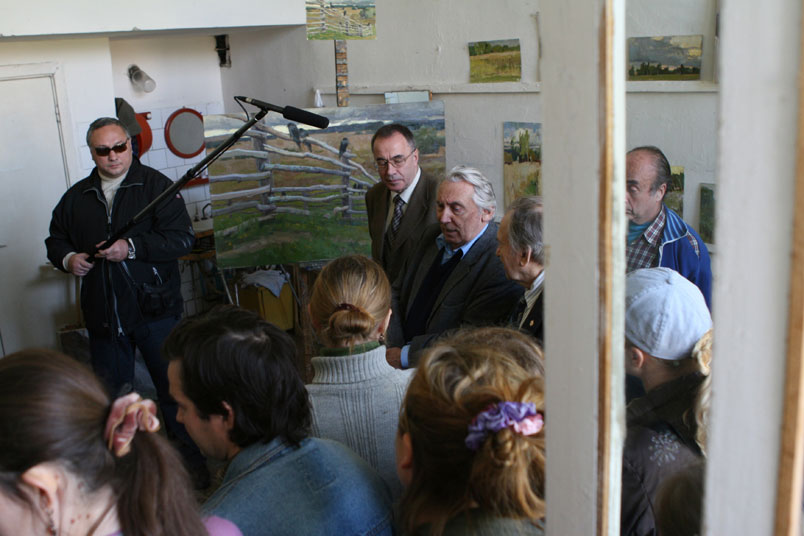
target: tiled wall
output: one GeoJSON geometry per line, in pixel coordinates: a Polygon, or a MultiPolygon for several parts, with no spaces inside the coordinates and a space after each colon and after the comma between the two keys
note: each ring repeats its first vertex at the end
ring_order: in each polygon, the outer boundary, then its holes
{"type": "MultiPolygon", "coordinates": [[[[164,135],[164,124],[173,112],[184,106],[194,109],[204,115],[223,113],[223,104],[219,102],[206,103],[184,104],[174,107],[148,110],[152,114],[149,122],[153,135],[152,147],[141,158],[142,163],[160,171],[176,182],[194,165],[203,159],[206,153],[202,152],[195,157],[186,159],[173,154],[167,146],[164,135]]],[[[201,274],[202,270],[208,272],[212,269],[211,262],[202,261],[195,263],[180,260],[180,268],[182,276],[182,292],[185,302],[185,315],[196,314],[208,309],[214,303],[205,298],[204,287],[201,274]]],[[[182,193],[191,220],[207,218],[211,215],[211,207],[204,208],[210,201],[209,184],[183,188],[182,193]]]]}

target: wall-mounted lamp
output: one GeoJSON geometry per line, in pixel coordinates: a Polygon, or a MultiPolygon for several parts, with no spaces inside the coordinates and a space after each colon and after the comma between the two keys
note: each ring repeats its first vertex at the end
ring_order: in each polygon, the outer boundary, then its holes
{"type": "Polygon", "coordinates": [[[152,92],[156,86],[156,82],[146,73],[136,65],[130,65],[128,69],[128,75],[132,85],[138,89],[145,92],[152,92]]]}

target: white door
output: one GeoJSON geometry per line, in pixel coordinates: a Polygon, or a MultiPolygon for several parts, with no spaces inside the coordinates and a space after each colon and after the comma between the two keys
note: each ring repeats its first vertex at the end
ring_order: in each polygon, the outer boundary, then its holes
{"type": "Polygon", "coordinates": [[[3,344],[0,352],[8,353],[31,346],[57,347],[56,330],[64,324],[78,320],[74,303],[74,278],[45,266],[47,261],[44,240],[47,235],[52,210],[68,186],[66,168],[57,112],[55,83],[52,76],[35,76],[4,80],[0,71],[0,199],[0,308],[0,336],[3,344]]]}

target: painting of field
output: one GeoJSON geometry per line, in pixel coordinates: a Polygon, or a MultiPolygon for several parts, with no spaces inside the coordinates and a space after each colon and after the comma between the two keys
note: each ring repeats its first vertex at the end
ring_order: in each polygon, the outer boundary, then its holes
{"type": "Polygon", "coordinates": [[[525,195],[542,195],[541,174],[541,123],[503,122],[503,160],[504,204],[506,209],[517,197],[525,195]]]}
{"type": "Polygon", "coordinates": [[[468,44],[470,60],[470,83],[519,81],[521,77],[521,63],[520,44],[518,39],[472,42],[468,44]]]}
{"type": "MultiPolygon", "coordinates": [[[[371,254],[364,197],[366,190],[379,181],[369,143],[373,134],[381,125],[397,122],[408,126],[414,133],[420,153],[420,167],[437,177],[445,174],[444,106],[441,101],[422,103],[335,108],[318,108],[313,111],[330,119],[329,128],[321,130],[290,122],[275,114],[269,114],[209,168],[215,239],[219,266],[228,268],[261,266],[269,264],[322,261],[353,253],[371,254]]],[[[205,115],[206,149],[212,150],[244,123],[242,115],[205,115]]]]}
{"type": "Polygon", "coordinates": [[[664,203],[683,218],[683,202],[684,194],[685,174],[683,166],[671,166],[671,181],[664,198],[664,203]]]}
{"type": "Polygon", "coordinates": [[[706,244],[710,245],[714,244],[715,203],[715,185],[710,183],[700,183],[700,202],[699,225],[698,230],[699,234],[706,244]]]}
{"type": "Polygon", "coordinates": [[[628,38],[628,80],[634,81],[645,80],[700,80],[703,35],[685,36],[638,37],[628,38]]]}
{"type": "Polygon", "coordinates": [[[376,39],[376,0],[348,0],[338,1],[316,0],[306,0],[307,40],[337,40],[376,39]]]}

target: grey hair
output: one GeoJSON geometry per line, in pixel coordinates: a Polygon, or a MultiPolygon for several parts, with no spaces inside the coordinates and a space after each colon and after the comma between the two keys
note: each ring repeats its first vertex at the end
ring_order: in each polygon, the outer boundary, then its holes
{"type": "Polygon", "coordinates": [[[89,127],[86,136],[86,140],[87,146],[90,146],[90,140],[91,136],[94,131],[107,126],[114,125],[120,127],[126,135],[127,139],[131,138],[130,132],[122,122],[118,119],[110,117],[101,117],[92,122],[89,127]]]}
{"type": "Polygon", "coordinates": [[[467,166],[459,165],[451,169],[445,180],[449,182],[458,182],[463,181],[472,185],[474,189],[473,198],[474,203],[480,208],[487,210],[494,214],[496,210],[496,198],[491,183],[479,170],[467,166]]]}
{"type": "Polygon", "coordinates": [[[521,253],[530,249],[532,259],[540,265],[544,266],[543,223],[543,202],[541,196],[525,196],[516,199],[511,205],[508,210],[510,217],[508,225],[508,237],[510,245],[514,251],[521,253]]]}

